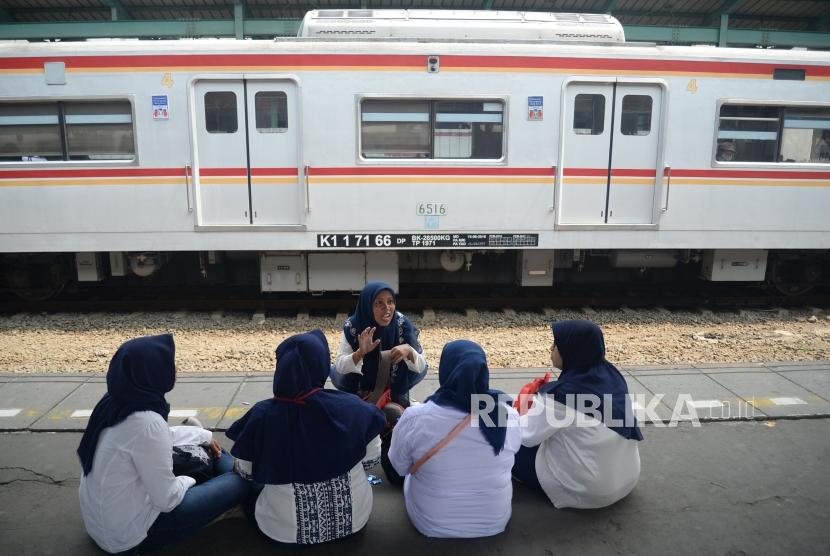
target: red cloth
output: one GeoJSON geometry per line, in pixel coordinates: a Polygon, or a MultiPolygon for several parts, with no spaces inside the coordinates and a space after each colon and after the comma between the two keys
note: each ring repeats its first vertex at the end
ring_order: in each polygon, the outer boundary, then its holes
{"type": "Polygon", "coordinates": [[[543,385],[550,381],[551,373],[547,371],[544,376],[535,379],[523,386],[514,402],[514,407],[520,415],[524,415],[530,409],[533,397],[543,385]]]}
{"type": "Polygon", "coordinates": [[[386,388],[385,390],[378,400],[375,405],[380,409],[383,409],[385,405],[391,401],[391,388],[386,388]]]}

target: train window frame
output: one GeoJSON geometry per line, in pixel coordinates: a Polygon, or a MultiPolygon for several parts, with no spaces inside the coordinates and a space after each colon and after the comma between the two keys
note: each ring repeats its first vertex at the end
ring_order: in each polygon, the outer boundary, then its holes
{"type": "MultiPolygon", "coordinates": [[[[737,99],[719,99],[716,104],[713,138],[711,152],[711,167],[761,167],[774,168],[787,167],[827,169],[830,164],[830,160],[806,161],[800,161],[784,158],[784,146],[786,129],[796,129],[804,126],[786,126],[787,116],[800,111],[824,111],[823,117],[830,120],[830,102],[826,103],[802,101],[793,101],[789,102],[777,100],[770,101],[737,99]],[[775,149],[771,160],[763,161],[737,160],[718,160],[718,153],[724,141],[730,141],[729,133],[721,134],[720,124],[723,117],[721,115],[724,106],[735,106],[749,108],[765,108],[777,111],[775,149]]],[[[814,128],[809,129],[826,129],[825,135],[819,139],[830,149],[830,121],[827,122],[828,127],[814,128]]],[[[737,151],[738,145],[732,139],[732,148],[737,151]]],[[[759,120],[763,118],[748,118],[759,120]]],[[[767,120],[772,122],[772,117],[767,120]]]]}
{"type": "MultiPolygon", "coordinates": [[[[139,164],[140,146],[138,139],[138,129],[135,106],[135,95],[103,95],[94,97],[84,96],[69,96],[57,98],[52,97],[4,98],[0,104],[11,105],[54,105],[57,109],[57,114],[60,139],[61,156],[48,159],[37,155],[21,156],[19,160],[9,160],[10,156],[5,156],[0,152],[0,166],[7,167],[15,167],[35,165],[70,165],[74,166],[105,165],[134,166],[139,164]],[[89,153],[87,158],[72,158],[69,151],[66,116],[64,112],[66,104],[96,104],[119,103],[124,102],[128,108],[117,114],[111,115],[122,121],[117,123],[129,123],[132,145],[131,152],[122,157],[115,153],[89,153]]],[[[106,119],[107,114],[98,114],[98,124],[106,123],[101,119],[106,119]]],[[[73,125],[82,123],[76,120],[73,125]]]]}
{"type": "Polygon", "coordinates": [[[360,164],[383,165],[419,165],[442,166],[503,165],[507,163],[508,141],[508,124],[509,102],[507,97],[502,95],[425,96],[419,95],[357,94],[355,104],[356,162],[360,164]],[[500,135],[501,151],[499,158],[434,157],[434,149],[436,122],[435,105],[443,102],[452,102],[498,103],[501,108],[501,131],[500,135]],[[363,106],[366,101],[383,101],[422,102],[428,104],[430,110],[429,117],[429,128],[426,135],[430,141],[429,153],[422,157],[381,157],[365,156],[363,132],[363,106]]]}
{"type": "Polygon", "coordinates": [[[574,96],[573,105],[573,109],[571,115],[571,132],[577,135],[600,136],[604,134],[605,128],[604,129],[606,110],[606,98],[605,94],[599,93],[578,93],[574,96]],[[591,128],[581,127],[577,127],[577,119],[580,97],[592,97],[591,105],[592,109],[591,128]],[[597,100],[601,100],[599,111],[597,108],[597,100]],[[595,118],[598,112],[600,118],[595,118]]]}
{"type": "Polygon", "coordinates": [[[288,104],[288,96],[285,91],[271,90],[255,91],[254,98],[254,124],[257,132],[265,134],[268,133],[284,133],[288,132],[290,126],[288,104]],[[257,102],[259,95],[278,95],[279,102],[277,120],[277,127],[260,127],[260,111],[257,102]],[[285,119],[285,126],[279,125],[281,117],[285,119]],[[281,110],[282,114],[279,113],[281,110]]]}
{"type": "Polygon", "coordinates": [[[239,130],[239,99],[235,91],[229,90],[212,90],[205,91],[202,97],[202,102],[204,110],[204,115],[205,131],[210,134],[224,134],[228,135],[237,133],[239,130]],[[234,126],[232,130],[228,127],[219,124],[227,124],[228,122],[224,121],[225,115],[222,121],[217,121],[216,124],[219,127],[211,128],[212,122],[215,118],[208,113],[209,108],[208,103],[208,96],[214,97],[220,95],[232,95],[233,99],[233,122],[234,126]]]}
{"type": "Polygon", "coordinates": [[[652,131],[652,123],[654,115],[654,98],[649,94],[636,94],[631,93],[623,95],[621,102],[620,127],[620,133],[625,136],[638,137],[646,137],[650,135],[652,131]],[[639,121],[636,116],[646,114],[642,108],[626,106],[628,99],[647,99],[648,103],[647,120],[639,121]],[[630,118],[633,114],[634,118],[630,118]],[[629,125],[633,122],[633,126],[629,125]]]}

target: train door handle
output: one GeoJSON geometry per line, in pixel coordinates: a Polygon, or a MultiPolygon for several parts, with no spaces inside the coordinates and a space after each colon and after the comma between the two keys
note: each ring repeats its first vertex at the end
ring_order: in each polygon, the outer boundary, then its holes
{"type": "Polygon", "coordinates": [[[190,177],[192,169],[190,164],[185,164],[184,169],[185,182],[186,188],[187,207],[189,213],[193,213],[193,208],[191,203],[190,194],[190,177]]]}
{"type": "Polygon", "coordinates": [[[310,166],[305,164],[304,169],[304,177],[305,199],[306,205],[305,209],[307,213],[311,213],[311,208],[309,186],[309,176],[310,166]]]}
{"type": "Polygon", "coordinates": [[[672,170],[671,166],[666,166],[664,170],[664,175],[667,179],[666,190],[665,206],[662,208],[662,212],[667,212],[669,205],[669,199],[671,178],[672,170]]]}

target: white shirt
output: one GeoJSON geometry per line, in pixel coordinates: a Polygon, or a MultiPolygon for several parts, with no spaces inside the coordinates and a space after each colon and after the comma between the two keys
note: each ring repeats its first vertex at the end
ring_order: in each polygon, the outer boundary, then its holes
{"type": "Polygon", "coordinates": [[[530,411],[521,417],[522,429],[522,445],[529,447],[540,445],[535,462],[537,479],[545,492],[556,508],[598,508],[608,506],[628,495],[637,484],[640,472],[640,461],[637,441],[624,438],[599,421],[554,400],[552,396],[536,395],[530,411]]]}
{"type": "MultiPolygon", "coordinates": [[[[338,477],[316,483],[306,484],[291,483],[276,485],[267,484],[260,493],[255,504],[255,517],[260,530],[269,537],[279,542],[295,544],[316,544],[335,540],[359,531],[368,521],[373,507],[373,494],[364,469],[364,463],[367,469],[379,460],[381,441],[378,435],[368,444],[366,456],[346,473],[338,477]]],[[[236,468],[240,475],[248,479],[252,471],[251,461],[237,459],[236,468]]]]}
{"type": "Polygon", "coordinates": [[[100,547],[108,552],[115,553],[128,550],[138,545],[146,536],[149,529],[160,513],[171,511],[180,504],[186,492],[196,481],[190,477],[173,475],[172,450],[174,445],[207,444],[212,438],[211,432],[201,428],[188,426],[170,427],[159,414],[149,411],[140,411],[132,414],[119,424],[104,429],[99,437],[90,474],[81,477],[79,492],[81,513],[87,532],[100,547]]]}
{"type": "MultiPolygon", "coordinates": [[[[485,537],[503,532],[511,515],[512,484],[511,473],[515,454],[521,445],[521,434],[518,428],[519,415],[513,408],[509,408],[504,448],[496,455],[478,428],[472,425],[466,428],[424,464],[415,475],[406,475],[404,486],[404,493],[407,512],[414,526],[423,534],[430,537],[461,538],[485,537]]],[[[390,460],[399,474],[405,475],[412,465],[450,433],[468,414],[454,408],[450,408],[428,402],[407,408],[394,430],[389,455],[390,460]]]]}
{"type": "MultiPolygon", "coordinates": [[[[345,337],[346,336],[341,334],[341,340],[335,362],[335,369],[341,374],[355,373],[362,374],[363,359],[354,364],[352,356],[355,352],[345,337]]],[[[422,372],[427,366],[425,356],[421,353],[419,353],[413,349],[415,360],[413,363],[408,357],[403,360],[407,367],[411,372],[418,373],[422,372]]]]}

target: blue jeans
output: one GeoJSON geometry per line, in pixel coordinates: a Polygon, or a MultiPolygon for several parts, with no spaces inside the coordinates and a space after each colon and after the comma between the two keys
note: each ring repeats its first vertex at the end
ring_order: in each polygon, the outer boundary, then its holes
{"type": "MultiPolygon", "coordinates": [[[[337,372],[336,368],[333,364],[330,368],[329,378],[336,389],[347,392],[357,394],[359,387],[359,383],[361,375],[357,373],[342,374],[337,372]]],[[[407,369],[409,384],[410,389],[422,381],[428,372],[428,364],[421,373],[413,373],[407,369]]],[[[406,392],[407,396],[408,399],[408,392],[406,392]]]]}
{"type": "Polygon", "coordinates": [[[223,449],[220,459],[215,464],[216,476],[200,485],[196,485],[188,489],[181,503],[170,512],[160,514],[148,531],[147,536],[138,547],[141,552],[155,550],[178,543],[187,538],[194,535],[201,529],[226,511],[241,503],[250,495],[251,484],[233,471],[233,457],[223,449]]]}
{"type": "Polygon", "coordinates": [[[522,445],[516,454],[512,473],[513,477],[527,486],[543,494],[545,494],[539,482],[535,468],[535,462],[539,446],[529,448],[522,445]]]}

